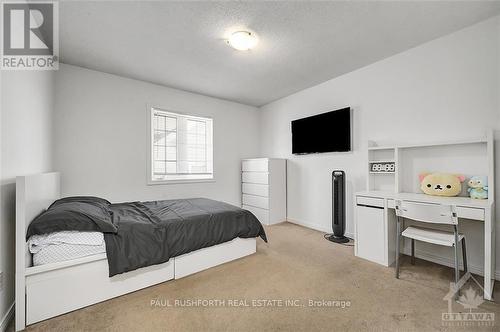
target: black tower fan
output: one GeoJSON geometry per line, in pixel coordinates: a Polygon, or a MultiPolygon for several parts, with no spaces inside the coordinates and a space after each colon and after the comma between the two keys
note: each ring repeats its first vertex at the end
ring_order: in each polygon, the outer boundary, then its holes
{"type": "Polygon", "coordinates": [[[332,242],[341,243],[345,243],[350,242],[348,238],[344,236],[345,228],[345,172],[341,170],[336,170],[332,172],[332,224],[333,234],[326,238],[332,242]]]}

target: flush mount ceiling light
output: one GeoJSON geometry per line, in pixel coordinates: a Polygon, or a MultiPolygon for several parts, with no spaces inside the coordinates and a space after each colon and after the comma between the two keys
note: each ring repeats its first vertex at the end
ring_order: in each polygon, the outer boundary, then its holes
{"type": "Polygon", "coordinates": [[[228,45],[232,47],[237,50],[244,51],[250,50],[251,49],[257,45],[258,41],[256,35],[251,32],[247,31],[237,31],[233,33],[232,33],[227,41],[228,45]]]}

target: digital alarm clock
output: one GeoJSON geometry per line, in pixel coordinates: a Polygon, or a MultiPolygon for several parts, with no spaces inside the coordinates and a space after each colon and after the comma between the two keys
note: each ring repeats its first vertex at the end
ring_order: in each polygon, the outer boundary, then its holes
{"type": "Polygon", "coordinates": [[[395,172],[395,162],[373,162],[371,163],[370,164],[370,172],[378,172],[382,173],[395,172]]]}

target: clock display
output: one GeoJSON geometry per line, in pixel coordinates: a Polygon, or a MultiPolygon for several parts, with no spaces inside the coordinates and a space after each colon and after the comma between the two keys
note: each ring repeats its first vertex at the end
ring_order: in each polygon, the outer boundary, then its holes
{"type": "Polygon", "coordinates": [[[373,162],[371,163],[370,164],[370,170],[371,172],[390,173],[395,172],[395,162],[373,162]]]}

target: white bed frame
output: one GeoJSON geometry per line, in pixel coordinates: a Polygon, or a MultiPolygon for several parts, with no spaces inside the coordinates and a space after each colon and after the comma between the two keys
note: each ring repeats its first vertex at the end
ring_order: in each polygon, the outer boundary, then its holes
{"type": "Polygon", "coordinates": [[[256,252],[256,238],[244,239],[240,238],[173,258],[169,262],[143,268],[109,278],[106,254],[100,254],[72,260],[33,267],[25,236],[28,227],[32,220],[43,211],[54,201],[60,198],[60,173],[46,173],[27,176],[17,177],[16,182],[16,287],[15,318],[16,331],[22,330],[28,325],[90,305],[166,281],[179,278],[252,254],[256,252]]]}

